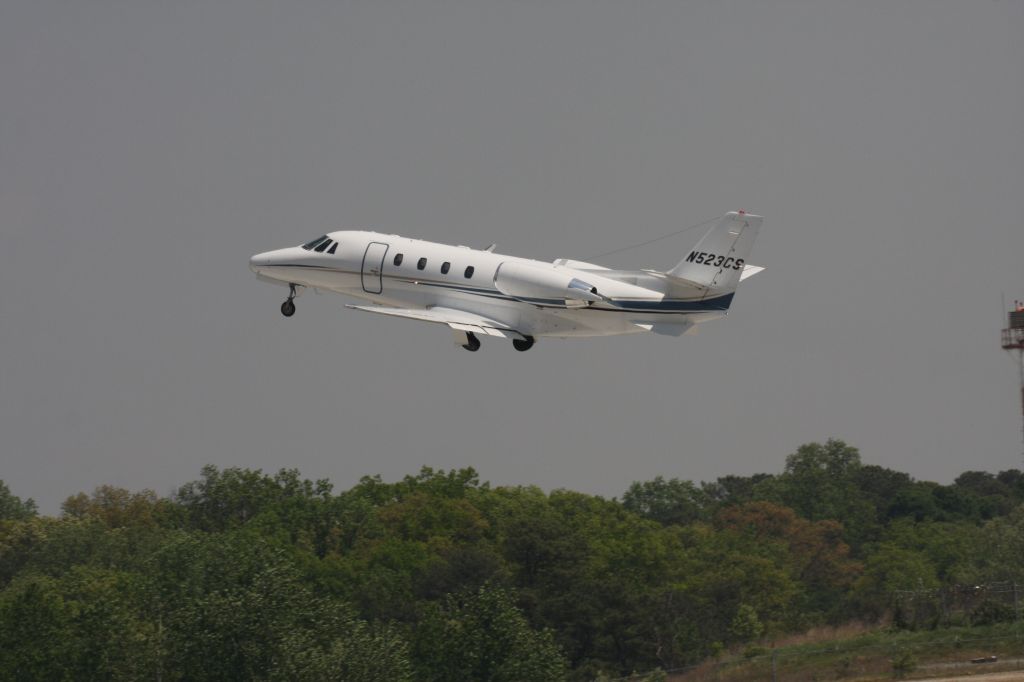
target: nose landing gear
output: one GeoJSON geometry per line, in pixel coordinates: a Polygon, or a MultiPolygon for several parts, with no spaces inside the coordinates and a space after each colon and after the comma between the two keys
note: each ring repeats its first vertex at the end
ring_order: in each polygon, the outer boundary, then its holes
{"type": "Polygon", "coordinates": [[[527,336],[521,339],[517,338],[513,339],[512,344],[517,351],[524,352],[530,349],[534,345],[535,341],[534,337],[530,336],[527,336]]]}
{"type": "Polygon", "coordinates": [[[281,304],[281,313],[286,317],[290,317],[294,315],[296,311],[296,307],[294,303],[294,299],[297,295],[296,291],[296,287],[294,284],[290,284],[290,293],[286,301],[281,304]]]}
{"type": "Polygon", "coordinates": [[[480,341],[474,333],[470,332],[466,332],[466,338],[467,342],[461,346],[471,352],[475,352],[479,349],[481,345],[480,341]]]}

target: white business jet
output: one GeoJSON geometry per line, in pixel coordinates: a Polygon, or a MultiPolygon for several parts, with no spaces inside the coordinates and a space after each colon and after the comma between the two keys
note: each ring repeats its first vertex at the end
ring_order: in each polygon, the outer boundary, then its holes
{"type": "Polygon", "coordinates": [[[469,351],[479,350],[481,336],[510,338],[516,351],[530,350],[537,338],[592,337],[646,332],[674,336],[686,333],[699,323],[726,315],[740,281],[764,269],[746,263],[763,218],[740,211],[725,214],[682,261],[666,272],[651,270],[625,271],[563,258],[549,263],[494,253],[494,246],[481,250],[365,231],[335,231],[304,244],[254,255],[249,265],[260,279],[288,286],[290,292],[280,311],[289,318],[296,312],[294,299],[306,288],[336,292],[373,303],[347,307],[370,312],[446,325],[454,331],[456,343],[469,351]]]}

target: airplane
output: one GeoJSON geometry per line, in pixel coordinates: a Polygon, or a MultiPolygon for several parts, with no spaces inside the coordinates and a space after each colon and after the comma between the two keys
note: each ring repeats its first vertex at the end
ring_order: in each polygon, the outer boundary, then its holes
{"type": "Polygon", "coordinates": [[[480,337],[508,338],[517,351],[528,351],[538,338],[594,337],[649,332],[673,337],[695,332],[696,324],[726,316],[739,282],[764,269],[746,263],[763,217],[735,210],[722,216],[677,265],[665,272],[654,270],[626,271],[570,259],[557,259],[550,263],[499,254],[493,245],[481,250],[368,231],[336,231],[300,245],[258,254],[250,258],[250,267],[259,279],[290,287],[280,310],[288,318],[296,312],[294,299],[308,288],[336,292],[371,303],[348,308],[445,325],[453,331],[456,344],[472,352],[481,348],[480,337]]]}

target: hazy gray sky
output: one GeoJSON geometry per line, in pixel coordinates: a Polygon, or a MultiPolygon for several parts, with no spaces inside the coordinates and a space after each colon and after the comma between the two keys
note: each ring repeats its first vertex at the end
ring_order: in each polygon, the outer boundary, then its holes
{"type": "MultiPolygon", "coordinates": [[[[1021,467],[1016,366],[999,348],[1000,294],[1024,299],[1024,2],[621,2],[617,1],[195,2],[3,0],[0,15],[0,478],[53,513],[66,496],[105,483],[167,492],[198,475],[201,466],[292,467],[345,488],[367,473],[394,479],[421,467],[474,467],[495,484],[536,484],[610,495],[659,474],[697,480],[781,469],[786,455],[805,442],[837,436],[860,448],[865,460],[945,483],[964,470],[1021,467]],[[444,328],[347,311],[340,295],[304,296],[293,319],[279,315],[282,290],[257,281],[246,266],[250,254],[301,242],[335,228],[370,228],[449,243],[498,244],[501,252],[538,258],[583,257],[669,232],[740,207],[767,216],[751,261],[768,269],[741,287],[730,316],[681,339],[651,336],[541,342],[525,355],[492,340],[474,355],[455,348],[444,328]]],[[[607,259],[605,265],[669,268],[697,241],[695,233],[607,259]]]]}

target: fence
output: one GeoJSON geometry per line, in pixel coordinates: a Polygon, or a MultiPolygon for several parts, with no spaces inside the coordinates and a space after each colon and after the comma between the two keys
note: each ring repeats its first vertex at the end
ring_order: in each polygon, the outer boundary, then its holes
{"type": "Polygon", "coordinates": [[[1015,582],[998,582],[979,585],[961,585],[934,589],[898,590],[893,593],[894,622],[897,626],[911,629],[945,627],[953,625],[982,625],[1013,620],[1019,623],[1022,617],[1021,586],[1015,582]]]}

